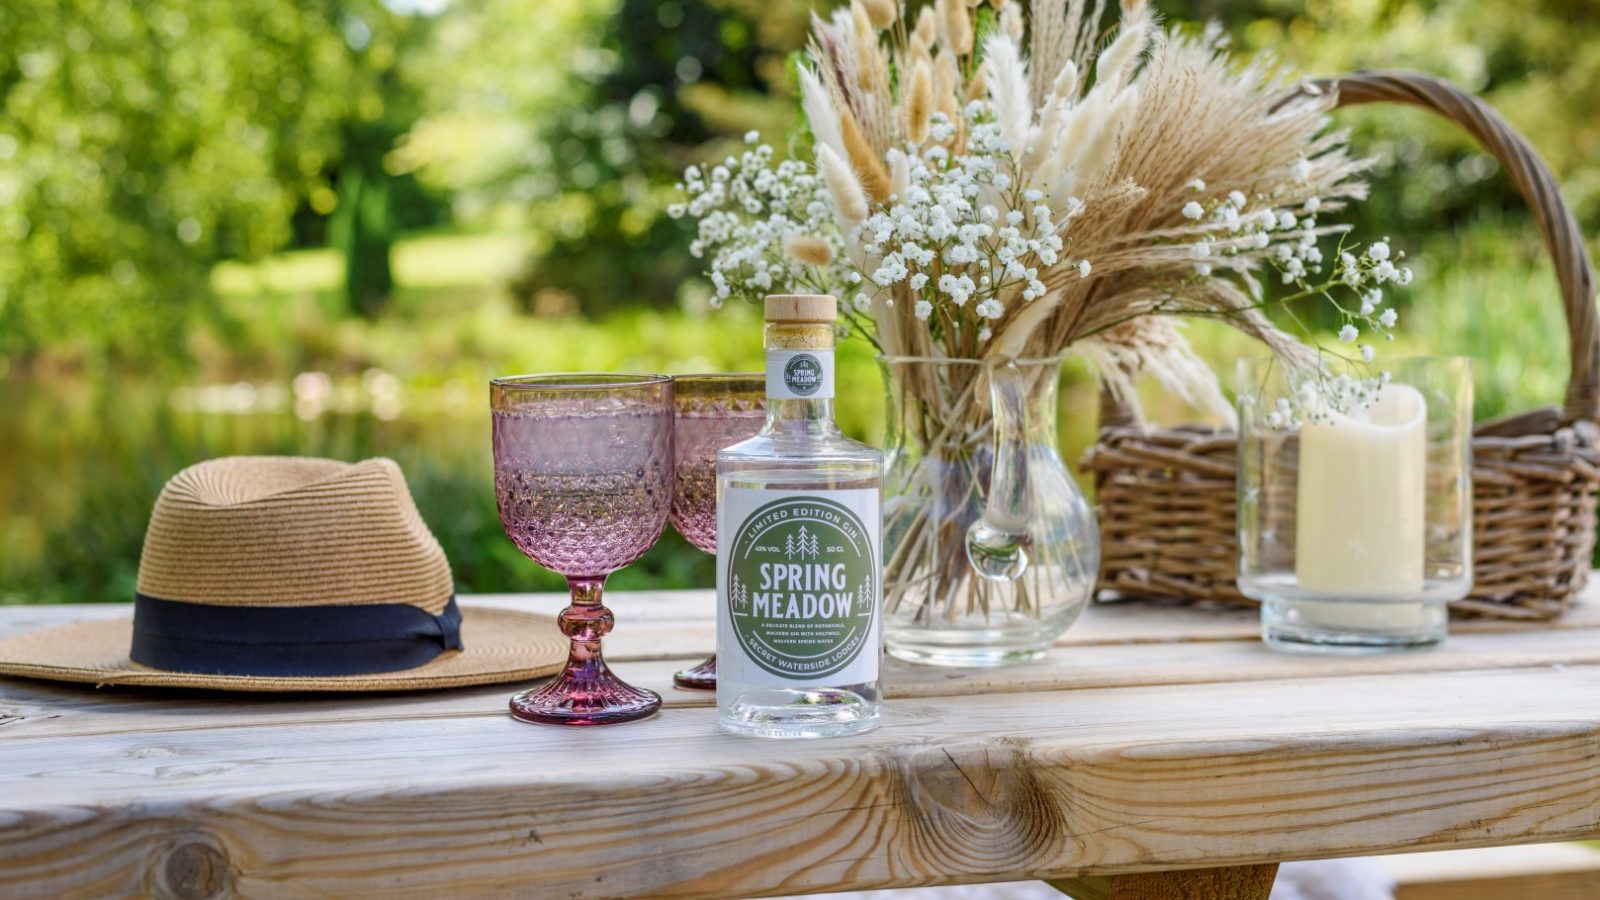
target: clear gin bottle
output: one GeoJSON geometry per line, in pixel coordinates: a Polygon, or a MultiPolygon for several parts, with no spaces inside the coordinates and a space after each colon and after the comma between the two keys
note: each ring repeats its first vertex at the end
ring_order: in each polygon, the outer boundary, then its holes
{"type": "Polygon", "coordinates": [[[717,470],[718,713],[720,726],[733,733],[768,737],[811,738],[855,733],[875,727],[881,711],[881,492],[885,457],[879,450],[842,436],[833,418],[835,297],[823,295],[774,295],[765,300],[765,335],[768,420],[759,435],[718,452],[717,470]]]}

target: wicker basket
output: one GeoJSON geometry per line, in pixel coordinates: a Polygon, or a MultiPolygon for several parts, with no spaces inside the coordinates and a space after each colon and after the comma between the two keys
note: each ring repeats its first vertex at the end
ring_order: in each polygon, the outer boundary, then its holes
{"type": "MultiPolygon", "coordinates": [[[[1547,408],[1485,424],[1476,429],[1473,444],[1475,584],[1469,597],[1452,605],[1455,613],[1515,619],[1549,619],[1561,614],[1587,579],[1595,540],[1596,487],[1600,480],[1600,435],[1594,422],[1600,412],[1600,349],[1592,268],[1574,218],[1559,196],[1555,180],[1536,151],[1487,104],[1451,84],[1418,72],[1371,72],[1315,83],[1311,90],[1337,90],[1339,106],[1393,101],[1422,107],[1461,124],[1505,167],[1534,214],[1557,271],[1570,335],[1571,374],[1563,409],[1547,408]]],[[[1102,543],[1101,592],[1247,603],[1236,587],[1235,434],[1197,426],[1148,431],[1134,425],[1129,411],[1108,395],[1102,397],[1100,440],[1085,459],[1084,468],[1094,474],[1102,543]]]]}

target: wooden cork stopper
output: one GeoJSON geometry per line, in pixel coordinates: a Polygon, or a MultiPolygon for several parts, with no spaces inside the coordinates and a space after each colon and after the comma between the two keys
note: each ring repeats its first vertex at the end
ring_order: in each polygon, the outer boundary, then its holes
{"type": "Polygon", "coordinates": [[[765,298],[764,309],[765,320],[770,323],[803,323],[832,324],[837,318],[837,299],[830,295],[793,294],[789,295],[769,295],[765,298]]]}

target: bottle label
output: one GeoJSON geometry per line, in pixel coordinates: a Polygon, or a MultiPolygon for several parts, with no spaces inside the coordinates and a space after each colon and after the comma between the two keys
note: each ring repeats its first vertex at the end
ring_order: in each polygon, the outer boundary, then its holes
{"type": "Polygon", "coordinates": [[[768,350],[766,366],[767,395],[771,399],[806,399],[821,400],[834,398],[834,351],[830,349],[802,350],[768,350]]]}
{"type": "Polygon", "coordinates": [[[726,487],[719,505],[718,540],[718,675],[733,684],[783,685],[798,682],[852,684],[877,681],[879,666],[880,555],[881,525],[878,489],[802,492],[726,487]]]}

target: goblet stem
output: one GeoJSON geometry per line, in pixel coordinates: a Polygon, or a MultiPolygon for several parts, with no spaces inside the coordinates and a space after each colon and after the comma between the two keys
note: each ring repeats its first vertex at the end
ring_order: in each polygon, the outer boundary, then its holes
{"type": "Polygon", "coordinates": [[[614,626],[614,616],[602,602],[605,576],[595,577],[568,577],[572,603],[558,616],[559,625],[571,642],[568,660],[562,672],[552,681],[542,687],[515,695],[510,702],[511,716],[523,721],[572,725],[597,725],[630,721],[653,715],[661,706],[661,697],[653,691],[633,687],[615,676],[606,665],[601,652],[601,640],[614,626]]]}

